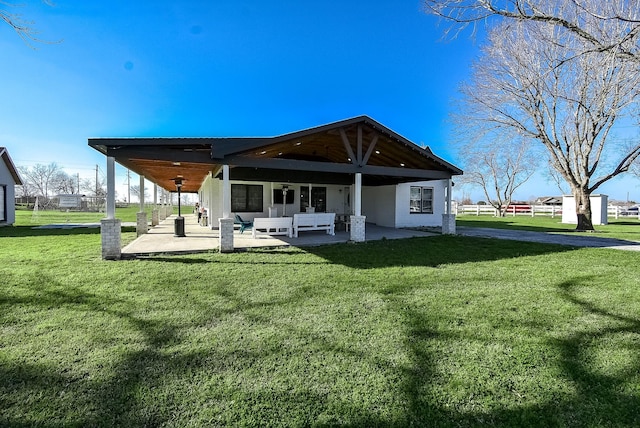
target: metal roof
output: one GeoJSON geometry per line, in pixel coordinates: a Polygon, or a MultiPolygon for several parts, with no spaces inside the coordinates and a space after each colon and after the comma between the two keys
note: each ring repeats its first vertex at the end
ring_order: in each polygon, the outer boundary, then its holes
{"type": "Polygon", "coordinates": [[[117,162],[168,190],[175,191],[174,178],[181,176],[183,180],[182,192],[197,192],[207,175],[219,176],[222,165],[229,165],[231,179],[236,180],[339,184],[352,184],[355,172],[363,173],[363,185],[381,185],[405,182],[449,178],[463,173],[460,169],[433,154],[429,148],[422,148],[367,116],[361,116],[274,137],[218,138],[89,138],[89,145],[107,156],[113,156],[117,162]]]}

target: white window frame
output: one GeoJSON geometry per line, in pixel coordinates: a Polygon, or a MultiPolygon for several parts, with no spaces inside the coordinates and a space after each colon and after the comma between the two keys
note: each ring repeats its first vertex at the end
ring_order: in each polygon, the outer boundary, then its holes
{"type": "Polygon", "coordinates": [[[410,214],[434,214],[434,187],[410,186],[410,197],[409,206],[410,214]],[[419,192],[419,199],[414,196],[414,192],[419,192]]]}

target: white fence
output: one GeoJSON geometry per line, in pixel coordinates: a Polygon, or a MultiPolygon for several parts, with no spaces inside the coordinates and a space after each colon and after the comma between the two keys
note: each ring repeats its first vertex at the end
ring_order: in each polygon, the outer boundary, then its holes
{"type": "MultiPolygon", "coordinates": [[[[562,211],[561,206],[535,205],[510,205],[505,212],[507,216],[525,215],[533,217],[537,215],[544,215],[554,217],[557,215],[562,215],[562,211]]],[[[490,205],[469,205],[455,204],[454,209],[456,215],[486,215],[499,216],[498,210],[490,205]]],[[[622,206],[614,206],[608,205],[607,210],[608,216],[617,219],[621,217],[630,218],[640,218],[638,209],[632,209],[622,206]]]]}

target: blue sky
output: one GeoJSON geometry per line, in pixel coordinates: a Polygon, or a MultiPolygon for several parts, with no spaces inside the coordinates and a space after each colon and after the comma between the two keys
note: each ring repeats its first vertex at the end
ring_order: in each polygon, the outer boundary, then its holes
{"type": "MultiPolygon", "coordinates": [[[[106,2],[56,0],[52,8],[36,0],[27,0],[17,11],[33,22],[42,39],[61,43],[25,45],[7,26],[0,26],[0,48],[5,66],[0,69],[2,89],[0,145],[7,146],[16,165],[57,162],[69,173],[93,178],[96,164],[104,171],[105,158],[86,145],[89,137],[192,136],[273,136],[363,114],[371,117],[418,144],[427,144],[438,155],[455,164],[457,156],[448,143],[450,130],[447,120],[458,85],[469,76],[471,62],[478,53],[478,43],[465,34],[456,40],[442,41],[443,28],[434,17],[424,14],[419,0],[322,1],[194,0],[141,2],[117,0],[106,2]]],[[[540,177],[517,195],[522,198],[559,192],[540,177]]],[[[119,186],[124,182],[124,169],[117,168],[119,186]]],[[[640,190],[634,183],[629,188],[632,197],[640,190]]],[[[614,196],[626,198],[626,189],[614,196]]]]}

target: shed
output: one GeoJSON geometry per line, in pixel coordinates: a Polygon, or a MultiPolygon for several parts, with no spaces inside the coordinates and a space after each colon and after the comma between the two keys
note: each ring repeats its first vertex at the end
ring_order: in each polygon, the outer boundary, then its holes
{"type": "Polygon", "coordinates": [[[9,155],[8,150],[4,147],[0,147],[0,226],[11,225],[15,223],[15,186],[24,184],[23,183],[13,162],[9,155]]]}

